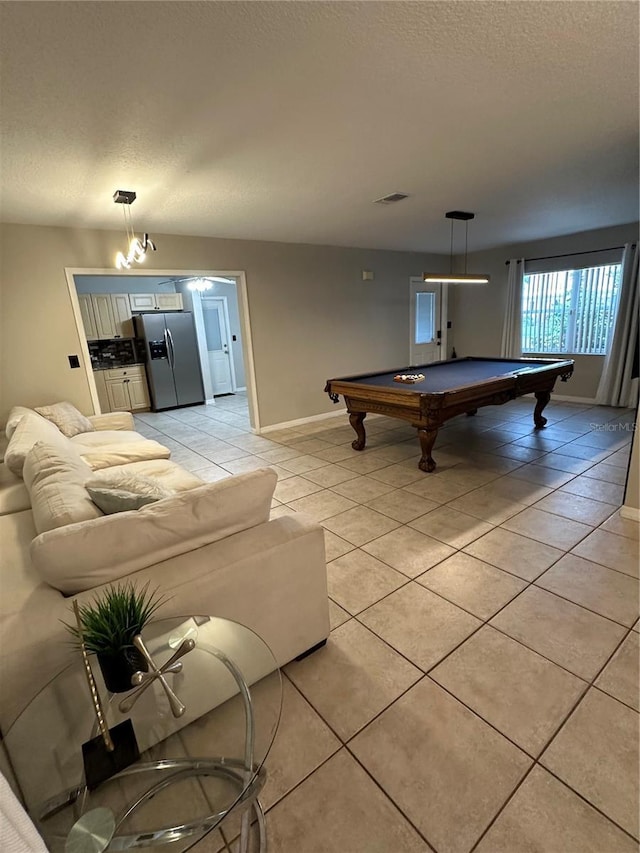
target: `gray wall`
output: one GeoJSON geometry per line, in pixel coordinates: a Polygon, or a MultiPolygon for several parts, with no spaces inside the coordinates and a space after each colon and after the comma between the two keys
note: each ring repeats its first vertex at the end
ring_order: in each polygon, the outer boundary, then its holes
{"type": "MultiPolygon", "coordinates": [[[[613,247],[638,240],[638,222],[621,226],[574,234],[548,240],[506,246],[496,249],[468,254],[468,272],[489,273],[492,279],[488,285],[457,285],[449,287],[449,318],[452,323],[449,341],[449,352],[454,345],[458,355],[492,356],[500,353],[503,320],[506,307],[508,270],[504,261],[511,258],[530,258],[613,247]]],[[[595,396],[604,360],[602,356],[576,355],[574,374],[567,384],[555,386],[558,394],[591,399],[595,396]]],[[[456,268],[460,268],[458,258],[456,268]]]]}
{"type": "MultiPolygon", "coordinates": [[[[245,271],[246,276],[260,414],[262,427],[335,410],[323,390],[326,379],[344,374],[396,367],[409,361],[409,278],[428,270],[446,271],[449,258],[411,253],[179,236],[154,234],[159,249],[150,259],[152,270],[196,270],[245,271]],[[361,270],[373,270],[376,279],[363,283],[361,270]]],[[[13,404],[42,405],[66,398],[87,414],[93,410],[85,371],[69,368],[67,354],[81,354],[64,268],[110,269],[121,242],[121,232],[6,224],[0,227],[2,310],[0,333],[2,392],[0,423],[13,404]]]]}
{"type": "Polygon", "coordinates": [[[151,292],[162,293],[176,293],[176,287],[172,282],[166,283],[166,277],[147,276],[143,278],[136,276],[129,277],[125,275],[119,276],[93,275],[74,275],[77,293],[147,293],[151,292]]]}

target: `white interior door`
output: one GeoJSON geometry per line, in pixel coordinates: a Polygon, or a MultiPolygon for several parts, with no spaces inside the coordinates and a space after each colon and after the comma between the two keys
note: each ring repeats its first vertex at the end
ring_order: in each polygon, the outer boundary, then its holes
{"type": "Polygon", "coordinates": [[[443,315],[442,308],[442,284],[428,284],[419,278],[411,278],[410,286],[410,365],[417,366],[446,358],[446,319],[443,315]]]}
{"type": "Polygon", "coordinates": [[[203,297],[201,301],[211,379],[212,383],[214,396],[234,392],[229,342],[230,337],[226,315],[224,297],[203,297]]]}

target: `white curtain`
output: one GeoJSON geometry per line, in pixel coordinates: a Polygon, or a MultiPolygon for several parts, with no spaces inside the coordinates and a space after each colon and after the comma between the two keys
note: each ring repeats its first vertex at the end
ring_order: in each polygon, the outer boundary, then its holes
{"type": "Polygon", "coordinates": [[[524,259],[511,259],[509,262],[507,304],[503,325],[501,349],[501,356],[507,358],[520,358],[522,354],[522,299],[524,268],[524,259]]]}
{"type": "Polygon", "coordinates": [[[638,402],[638,378],[631,378],[635,351],[638,344],[639,312],[639,254],[637,245],[626,244],[623,255],[621,288],[619,292],[617,310],[608,354],[606,355],[602,374],[596,395],[596,402],[601,405],[625,407],[635,407],[638,402]]]}

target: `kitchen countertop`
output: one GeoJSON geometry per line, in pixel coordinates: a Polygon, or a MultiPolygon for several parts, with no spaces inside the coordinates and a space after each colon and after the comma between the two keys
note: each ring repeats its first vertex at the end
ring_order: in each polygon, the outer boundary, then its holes
{"type": "Polygon", "coordinates": [[[96,372],[113,369],[121,369],[129,367],[140,366],[144,366],[145,362],[134,362],[136,363],[115,364],[111,364],[104,366],[92,366],[93,372],[96,372]]]}

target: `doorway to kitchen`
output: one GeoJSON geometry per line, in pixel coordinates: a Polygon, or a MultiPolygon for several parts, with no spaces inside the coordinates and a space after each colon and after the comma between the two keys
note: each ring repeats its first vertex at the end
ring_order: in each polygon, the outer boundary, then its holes
{"type": "MultiPolygon", "coordinates": [[[[233,400],[218,394],[236,394],[238,405],[244,406],[254,432],[259,432],[260,424],[245,274],[241,271],[168,270],[130,271],[124,274],[118,270],[66,268],[66,275],[71,304],[81,344],[82,362],[96,413],[100,412],[103,406],[92,367],[92,355],[88,341],[95,336],[86,330],[86,303],[88,292],[92,301],[96,294],[110,294],[111,299],[122,294],[128,294],[130,303],[134,294],[156,293],[155,299],[168,298],[164,293],[169,287],[181,306],[169,310],[192,311],[196,333],[200,363],[207,401],[211,405],[218,405],[224,400],[233,400]],[[209,318],[214,321],[216,312],[223,324],[220,336],[226,335],[229,380],[226,386],[221,383],[225,371],[218,370],[217,377],[218,383],[214,391],[205,323],[205,309],[209,318]],[[208,282],[205,292],[189,288],[191,282],[208,282]],[[210,306],[203,310],[203,297],[211,300],[210,306]]],[[[126,336],[123,332],[112,337],[118,338],[126,336]]]]}
{"type": "Polygon", "coordinates": [[[237,389],[235,375],[235,366],[233,356],[230,348],[231,336],[227,298],[202,296],[201,300],[207,351],[207,360],[209,368],[213,397],[234,393],[237,389]]]}

